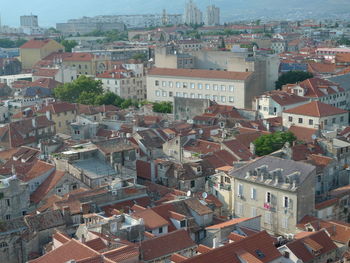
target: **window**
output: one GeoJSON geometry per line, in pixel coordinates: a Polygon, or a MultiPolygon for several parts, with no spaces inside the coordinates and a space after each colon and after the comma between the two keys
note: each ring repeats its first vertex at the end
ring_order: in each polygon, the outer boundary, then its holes
{"type": "Polygon", "coordinates": [[[6,220],[11,220],[11,215],[7,215],[5,216],[6,220]]]}
{"type": "Polygon", "coordinates": [[[200,82],[198,85],[198,89],[202,89],[202,84],[200,82]]]}
{"type": "Polygon", "coordinates": [[[251,217],[256,217],[257,215],[257,208],[256,207],[252,207],[251,210],[251,217]]]}
{"type": "Polygon", "coordinates": [[[205,86],[208,91],[210,88],[210,84],[206,84],[205,86]]]}
{"type": "Polygon", "coordinates": [[[283,206],[284,208],[288,208],[289,206],[289,198],[286,196],[284,196],[283,199],[283,206]]]}
{"type": "Polygon", "coordinates": [[[173,87],[173,82],[169,81],[168,83],[169,87],[173,87]]]}
{"type": "Polygon", "coordinates": [[[272,215],[271,212],[267,211],[265,211],[264,220],[266,224],[271,224],[271,219],[272,215]]]}
{"type": "Polygon", "coordinates": [[[241,203],[237,203],[237,205],[236,209],[237,207],[236,211],[237,215],[242,216],[243,214],[243,204],[241,203]]]}
{"type": "Polygon", "coordinates": [[[181,85],[180,82],[176,82],[176,87],[179,88],[180,88],[181,85]]]}
{"type": "Polygon", "coordinates": [[[328,120],[325,120],[324,123],[326,126],[328,124],[328,120]]]}
{"type": "Polygon", "coordinates": [[[183,94],[184,99],[185,98],[189,97],[186,95],[188,95],[185,91],[183,94]]]}
{"type": "Polygon", "coordinates": [[[180,220],[180,226],[181,228],[186,227],[186,220],[182,220],[181,222],[180,220]]]}
{"type": "Polygon", "coordinates": [[[222,102],[226,102],[226,97],[225,96],[221,96],[221,100],[222,102]]]}
{"type": "Polygon", "coordinates": [[[181,97],[181,93],[180,92],[176,92],[176,97],[181,97]]]}
{"type": "Polygon", "coordinates": [[[303,123],[303,118],[298,118],[298,123],[303,123]]]}
{"type": "Polygon", "coordinates": [[[193,93],[191,93],[190,96],[191,98],[195,98],[195,94],[193,93]]]}
{"type": "Polygon", "coordinates": [[[251,198],[252,200],[256,200],[256,189],[255,188],[251,188],[251,198]]]}
{"type": "Polygon", "coordinates": [[[340,118],[340,122],[344,122],[344,116],[341,116],[340,118]]]}
{"type": "Polygon", "coordinates": [[[169,92],[169,97],[173,97],[173,92],[169,92]]]}
{"type": "Polygon", "coordinates": [[[167,96],[167,92],[166,91],[162,91],[162,96],[165,97],[167,96]]]}
{"type": "Polygon", "coordinates": [[[281,220],[281,227],[285,229],[288,229],[288,217],[282,217],[281,220]]]}
{"type": "Polygon", "coordinates": [[[313,119],[309,119],[309,125],[313,125],[313,119]]]}
{"type": "Polygon", "coordinates": [[[237,190],[238,194],[237,192],[238,197],[242,197],[243,195],[243,185],[242,184],[238,184],[238,189],[237,190]]]}
{"type": "Polygon", "coordinates": [[[336,118],[332,118],[332,122],[333,124],[336,123],[336,118]]]}
{"type": "Polygon", "coordinates": [[[213,90],[216,91],[218,90],[218,85],[216,84],[213,85],[213,90]]]}
{"type": "Polygon", "coordinates": [[[272,197],[271,193],[270,192],[266,192],[266,201],[265,199],[266,203],[271,203],[272,197]]]}
{"type": "Polygon", "coordinates": [[[190,88],[194,89],[195,87],[195,83],[190,83],[190,88]]]}
{"type": "Polygon", "coordinates": [[[218,101],[218,96],[214,95],[213,98],[214,101],[218,101]]]}
{"type": "Polygon", "coordinates": [[[191,183],[191,188],[194,188],[195,186],[195,180],[191,180],[190,185],[191,183]]]}
{"type": "Polygon", "coordinates": [[[203,98],[202,94],[198,94],[198,98],[201,99],[203,98]]]}
{"type": "Polygon", "coordinates": [[[232,92],[234,92],[234,86],[230,85],[229,87],[229,91],[232,92]]]}
{"type": "Polygon", "coordinates": [[[234,97],[233,96],[229,96],[229,102],[234,102],[234,97]]]}
{"type": "Polygon", "coordinates": [[[160,91],[158,90],[156,90],[155,93],[158,98],[160,95],[160,91]]]}
{"type": "Polygon", "coordinates": [[[166,87],[166,81],[162,81],[162,87],[166,87]]]}
{"type": "Polygon", "coordinates": [[[289,122],[292,122],[293,121],[293,117],[289,116],[288,119],[289,122]]]}
{"type": "Polygon", "coordinates": [[[159,86],[159,81],[157,79],[155,82],[155,86],[159,86]]]}
{"type": "Polygon", "coordinates": [[[158,231],[160,234],[163,233],[163,228],[161,226],[158,231]]]}
{"type": "Polygon", "coordinates": [[[225,85],[221,85],[221,91],[226,91],[226,86],[225,85]]]}
{"type": "Polygon", "coordinates": [[[5,199],[5,202],[8,207],[10,206],[10,199],[5,199]]]}
{"type": "Polygon", "coordinates": [[[183,82],[183,88],[187,88],[187,83],[183,82]]]}

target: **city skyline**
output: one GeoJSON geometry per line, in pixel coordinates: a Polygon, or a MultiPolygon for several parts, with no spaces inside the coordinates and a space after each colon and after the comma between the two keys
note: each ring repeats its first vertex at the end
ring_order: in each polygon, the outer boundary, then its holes
{"type": "MultiPolygon", "coordinates": [[[[120,0],[115,1],[109,0],[105,0],[102,4],[93,0],[87,0],[83,2],[79,0],[75,1],[71,1],[63,0],[59,2],[53,2],[48,5],[46,1],[40,0],[34,0],[29,3],[23,0],[15,2],[17,8],[13,8],[13,2],[6,2],[1,4],[1,24],[18,27],[20,23],[20,16],[32,14],[39,16],[39,25],[45,27],[55,26],[56,22],[64,22],[70,19],[79,18],[85,16],[110,15],[140,14],[161,13],[164,8],[170,13],[184,14],[186,0],[179,1],[175,3],[171,3],[159,0],[147,1],[136,0],[130,1],[134,4],[126,5],[120,0]]],[[[222,10],[221,14],[222,22],[257,18],[262,19],[275,18],[294,19],[311,18],[316,17],[321,14],[329,14],[333,11],[333,17],[347,17],[350,9],[350,5],[349,1],[343,0],[312,0],[306,3],[301,0],[296,0],[286,3],[282,6],[278,5],[279,1],[275,0],[265,0],[261,1],[253,0],[235,0],[234,6],[230,1],[224,0],[220,0],[212,1],[209,0],[205,1],[194,1],[204,13],[207,6],[212,4],[218,7],[222,10]],[[318,7],[316,11],[313,7],[317,1],[318,7]],[[269,17],[265,17],[268,12],[269,17]]]]}

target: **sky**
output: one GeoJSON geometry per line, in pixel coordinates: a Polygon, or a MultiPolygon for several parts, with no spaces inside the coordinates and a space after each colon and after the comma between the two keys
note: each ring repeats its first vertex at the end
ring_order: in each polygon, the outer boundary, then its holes
{"type": "Polygon", "coordinates": [[[39,16],[39,25],[45,27],[50,26],[54,26],[56,22],[64,22],[69,19],[74,18],[85,16],[124,14],[153,13],[160,13],[163,8],[169,9],[168,13],[176,12],[183,13],[183,11],[185,0],[176,1],[176,5],[174,6],[165,0],[127,0],[129,1],[121,0],[61,0],[57,1],[53,0],[0,0],[0,10],[2,25],[19,26],[20,16],[23,15],[34,14],[39,16]]]}
{"type": "MultiPolygon", "coordinates": [[[[43,27],[55,26],[56,22],[65,22],[69,19],[78,18],[85,16],[106,15],[131,14],[140,14],[161,13],[164,7],[168,13],[175,13],[182,14],[183,12],[186,0],[175,0],[171,1],[163,0],[0,0],[0,11],[2,24],[17,27],[19,26],[20,16],[32,14],[38,15],[39,19],[39,25],[43,27]]],[[[270,14],[284,16],[283,12],[289,12],[290,17],[295,17],[294,14],[299,14],[298,18],[304,18],[305,12],[313,13],[321,11],[325,13],[336,12],[350,14],[350,0],[249,0],[194,0],[203,12],[206,6],[213,4],[221,8],[221,13],[222,21],[231,21],[230,19],[234,17],[244,18],[248,16],[257,16],[268,19],[270,14]]]]}

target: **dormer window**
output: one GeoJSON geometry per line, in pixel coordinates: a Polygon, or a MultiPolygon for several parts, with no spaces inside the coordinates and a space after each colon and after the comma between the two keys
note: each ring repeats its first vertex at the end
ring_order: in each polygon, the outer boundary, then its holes
{"type": "Polygon", "coordinates": [[[182,220],[181,222],[180,220],[180,227],[182,228],[186,227],[186,220],[182,220]]]}

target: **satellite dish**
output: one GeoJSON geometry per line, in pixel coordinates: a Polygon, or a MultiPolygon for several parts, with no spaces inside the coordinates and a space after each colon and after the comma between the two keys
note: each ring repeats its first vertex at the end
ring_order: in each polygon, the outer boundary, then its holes
{"type": "Polygon", "coordinates": [[[315,140],[317,138],[316,134],[312,134],[311,138],[313,139],[311,140],[315,140]]]}
{"type": "Polygon", "coordinates": [[[199,132],[200,136],[201,135],[204,133],[202,129],[200,129],[199,132]]]}
{"type": "Polygon", "coordinates": [[[187,197],[191,197],[191,193],[192,195],[191,191],[187,191],[187,195],[186,193],[187,197]]]}
{"type": "Polygon", "coordinates": [[[205,199],[208,197],[208,194],[205,192],[202,193],[202,198],[205,199]]]}

